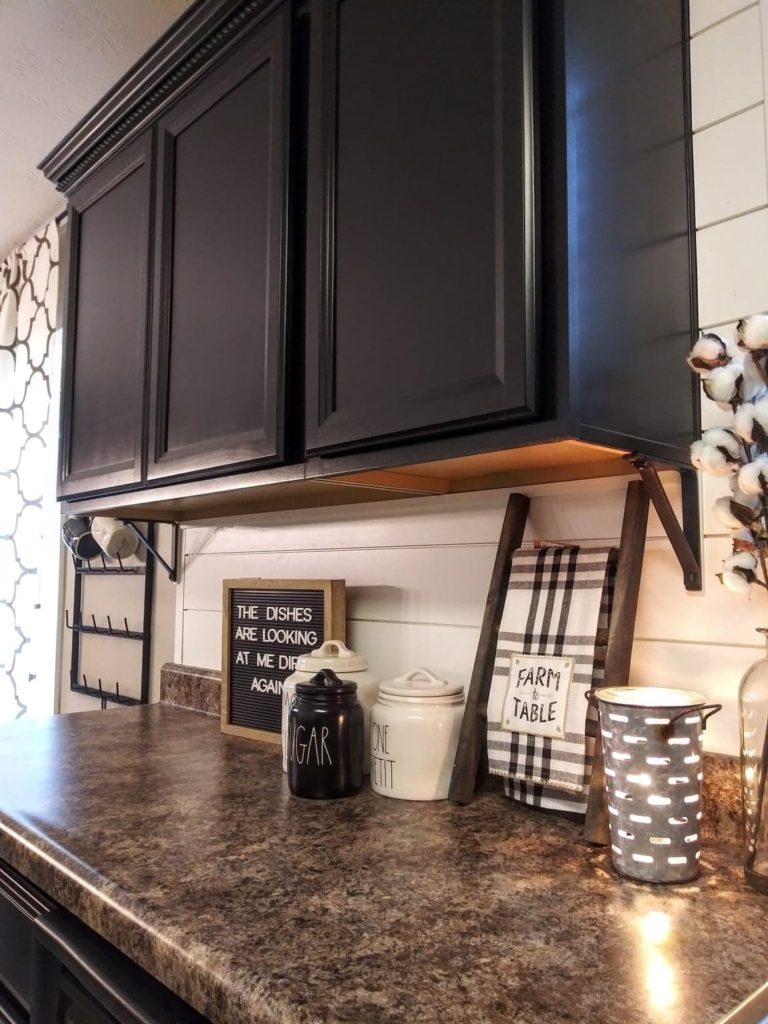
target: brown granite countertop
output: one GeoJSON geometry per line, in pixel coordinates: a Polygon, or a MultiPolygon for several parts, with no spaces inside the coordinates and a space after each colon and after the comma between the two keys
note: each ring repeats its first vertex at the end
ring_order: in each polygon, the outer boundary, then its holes
{"type": "Polygon", "coordinates": [[[370,793],[337,802],[303,801],[290,797],[275,747],[220,734],[218,719],[197,712],[159,705],[7,724],[0,729],[0,856],[218,1024],[341,1022],[360,1024],[551,1024],[568,1021],[602,1024],[710,1024],[768,978],[768,901],[744,886],[734,846],[705,845],[701,880],[683,887],[653,887],[620,880],[611,870],[606,852],[584,846],[578,825],[515,808],[498,793],[484,793],[468,808],[387,800],[370,793]]]}

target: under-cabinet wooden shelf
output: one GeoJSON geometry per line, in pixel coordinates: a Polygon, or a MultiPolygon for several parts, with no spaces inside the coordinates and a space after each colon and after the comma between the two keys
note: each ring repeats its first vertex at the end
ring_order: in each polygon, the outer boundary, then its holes
{"type": "Polygon", "coordinates": [[[291,471],[280,469],[167,486],[119,495],[95,497],[67,503],[67,510],[150,520],[185,522],[223,516],[362,503],[499,488],[631,474],[635,472],[624,451],[574,440],[564,440],[551,443],[339,475],[310,478],[304,475],[304,467],[294,467],[294,479],[284,479],[291,471]]]}

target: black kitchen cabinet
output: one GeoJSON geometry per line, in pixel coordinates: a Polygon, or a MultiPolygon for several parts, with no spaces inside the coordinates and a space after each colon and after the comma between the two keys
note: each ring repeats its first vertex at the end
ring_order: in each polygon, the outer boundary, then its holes
{"type": "Polygon", "coordinates": [[[374,467],[380,456],[365,451],[385,447],[394,455],[392,466],[483,451],[498,449],[568,437],[680,460],[692,438],[696,405],[684,360],[694,331],[686,71],[687,26],[684,6],[672,0],[565,0],[561,3],[517,0],[314,0],[312,28],[307,306],[307,447],[321,473],[374,467]],[[442,435],[449,440],[428,446],[423,440],[442,435]]]}
{"type": "Polygon", "coordinates": [[[145,371],[147,343],[152,165],[152,136],[148,131],[115,155],[69,196],[70,266],[62,409],[60,494],[67,495],[140,484],[142,477],[145,371]]]}
{"type": "Polygon", "coordinates": [[[41,893],[5,864],[0,862],[0,1024],[22,1024],[28,1020],[33,996],[33,980],[32,967],[36,921],[51,909],[52,903],[41,893]]]}
{"type": "Polygon", "coordinates": [[[288,173],[290,16],[287,4],[261,28],[251,33],[229,57],[192,87],[158,122],[158,213],[156,221],[152,373],[151,371],[148,479],[277,461],[283,456],[284,377],[286,322],[287,177],[288,173]]]}
{"type": "Polygon", "coordinates": [[[262,24],[225,41],[231,45],[189,76],[185,87],[138,138],[119,149],[69,193],[70,246],[60,490],[61,497],[138,487],[161,478],[201,475],[279,462],[284,455],[284,432],[288,277],[288,155],[290,104],[290,7],[287,3],[262,24]]]}
{"type": "Polygon", "coordinates": [[[209,1024],[204,1018],[136,964],[75,918],[6,864],[0,861],[0,1024],[209,1024]]]}
{"type": "Polygon", "coordinates": [[[533,17],[530,0],[442,0],[315,0],[312,16],[307,312],[307,449],[333,449],[405,435],[409,437],[470,427],[480,422],[512,422],[531,418],[538,410],[539,383],[536,363],[537,259],[537,198],[534,145],[533,17]]]}
{"type": "Polygon", "coordinates": [[[298,507],[632,472],[625,456],[633,453],[681,469],[698,427],[698,396],[684,360],[696,328],[686,3],[673,0],[198,0],[40,166],[71,199],[72,281],[67,325],[61,494],[70,510],[167,519],[298,507]]]}

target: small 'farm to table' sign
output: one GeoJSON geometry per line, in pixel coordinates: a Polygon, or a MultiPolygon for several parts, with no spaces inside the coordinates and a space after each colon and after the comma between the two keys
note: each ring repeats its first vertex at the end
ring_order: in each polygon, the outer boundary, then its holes
{"type": "Polygon", "coordinates": [[[513,654],[511,659],[510,680],[502,714],[502,729],[551,738],[562,738],[566,731],[566,716],[568,697],[574,669],[574,659],[569,657],[513,654]]]}
{"type": "Polygon", "coordinates": [[[326,640],[345,640],[345,584],[343,580],[282,580],[241,579],[223,581],[223,600],[222,704],[221,731],[280,743],[281,732],[282,694],[285,679],[295,671],[298,657],[318,647],[326,640]]]}

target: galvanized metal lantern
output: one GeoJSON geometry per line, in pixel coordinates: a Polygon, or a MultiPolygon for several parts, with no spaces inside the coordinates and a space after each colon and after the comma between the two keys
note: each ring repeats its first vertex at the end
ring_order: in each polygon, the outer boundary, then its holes
{"type": "Polygon", "coordinates": [[[701,817],[702,739],[706,722],[722,705],[707,704],[704,695],[689,690],[652,687],[610,687],[594,690],[587,696],[597,704],[601,724],[613,867],[621,874],[644,882],[679,883],[694,880],[699,875],[701,817]]]}

